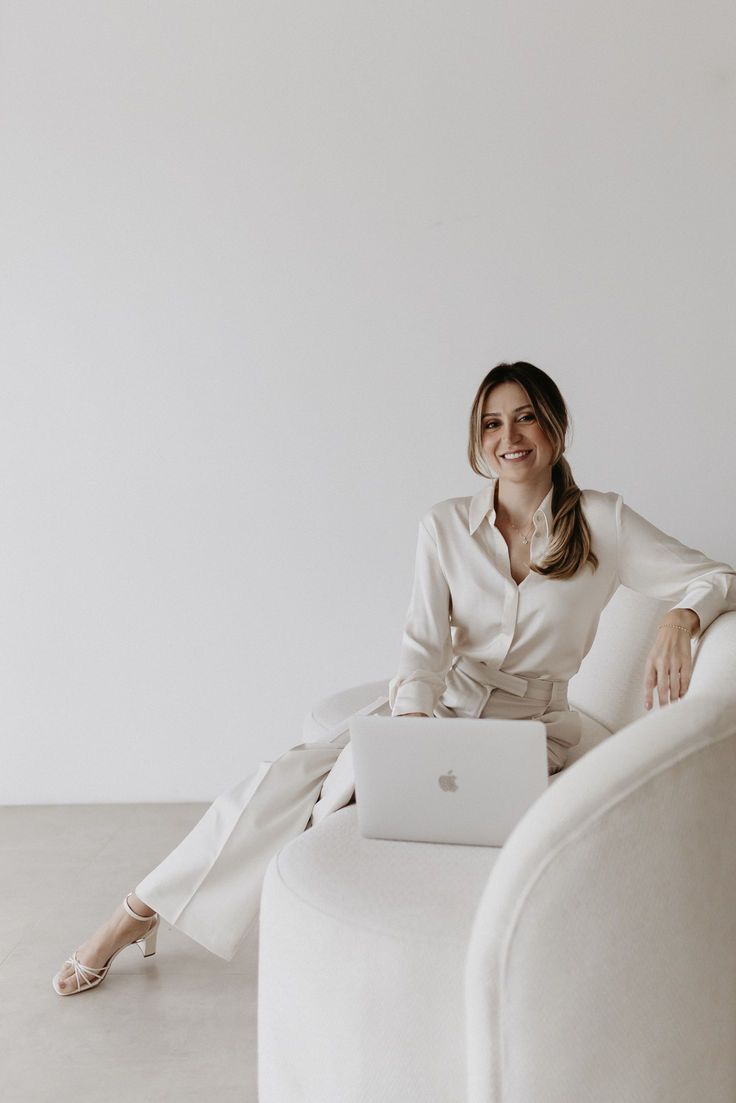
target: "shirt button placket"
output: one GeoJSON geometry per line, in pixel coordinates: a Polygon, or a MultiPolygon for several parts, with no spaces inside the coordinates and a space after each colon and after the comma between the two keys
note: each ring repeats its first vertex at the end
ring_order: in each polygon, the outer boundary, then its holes
{"type": "Polygon", "coordinates": [[[498,530],[491,524],[489,516],[488,520],[494,545],[496,564],[501,574],[505,576],[504,593],[504,602],[500,630],[493,642],[489,651],[489,661],[501,667],[513,640],[516,624],[518,604],[518,588],[510,576],[509,556],[507,546],[498,530]]]}
{"type": "Polygon", "coordinates": [[[518,605],[518,587],[510,580],[506,586],[506,590],[502,623],[502,635],[499,642],[502,646],[499,661],[502,666],[513,640],[516,624],[518,605]]]}

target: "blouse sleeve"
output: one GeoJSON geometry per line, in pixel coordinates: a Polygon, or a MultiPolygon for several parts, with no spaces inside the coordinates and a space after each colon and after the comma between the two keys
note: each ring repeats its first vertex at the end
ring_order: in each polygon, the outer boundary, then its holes
{"type": "Polygon", "coordinates": [[[423,712],[432,717],[434,708],[446,685],[446,675],[452,665],[453,657],[450,624],[451,597],[447,580],[440,564],[437,546],[423,519],[419,525],[413,586],[402,639],[398,672],[389,684],[389,702],[393,715],[409,712],[423,712]]]}
{"type": "Polygon", "coordinates": [[[721,613],[736,609],[736,571],[726,563],[711,560],[698,550],[690,548],[660,530],[624,503],[618,494],[616,508],[618,571],[620,580],[625,586],[658,599],[676,602],[673,608],[690,608],[699,616],[701,634],[721,613]]]}

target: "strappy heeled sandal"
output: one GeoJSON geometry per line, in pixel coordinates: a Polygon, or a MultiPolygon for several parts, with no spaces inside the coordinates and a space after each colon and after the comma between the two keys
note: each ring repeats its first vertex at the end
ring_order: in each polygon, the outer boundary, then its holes
{"type": "MultiPolygon", "coordinates": [[[[136,944],[140,947],[144,957],[151,957],[156,951],[157,937],[160,920],[158,914],[151,916],[141,916],[132,909],[128,903],[129,892],[123,900],[123,907],[131,917],[144,922],[153,922],[144,935],[135,939],[116,950],[102,967],[97,969],[82,964],[78,959],[75,951],[65,963],[73,966],[77,987],[62,990],[57,986],[61,970],[54,977],[51,984],[58,995],[63,996],[76,994],[99,985],[105,978],[114,959],[120,951],[130,945],[136,944]]],[[[66,978],[66,984],[74,978],[70,977],[66,978]]]]}

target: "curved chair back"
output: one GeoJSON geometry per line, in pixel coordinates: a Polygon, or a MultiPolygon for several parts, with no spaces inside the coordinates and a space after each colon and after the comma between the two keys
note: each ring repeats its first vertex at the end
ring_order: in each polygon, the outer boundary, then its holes
{"type": "MultiPolygon", "coordinates": [[[[466,961],[466,1006],[469,1103],[568,1103],[572,1100],[690,1103],[694,1099],[731,1103],[736,1097],[736,684],[733,674],[736,648],[736,612],[715,621],[700,641],[690,690],[683,699],[643,715],[570,766],[533,806],[508,839],[491,874],[476,913],[466,961]]],[[[630,706],[624,694],[604,717],[603,722],[619,720],[630,706]]],[[[618,670],[625,673],[629,663],[622,656],[618,670]]]]}
{"type": "Polygon", "coordinates": [[[623,586],[619,586],[601,615],[595,639],[577,674],[570,680],[568,694],[570,706],[590,716],[614,733],[645,713],[643,681],[646,657],[654,641],[658,623],[672,604],[648,597],[623,586]]]}

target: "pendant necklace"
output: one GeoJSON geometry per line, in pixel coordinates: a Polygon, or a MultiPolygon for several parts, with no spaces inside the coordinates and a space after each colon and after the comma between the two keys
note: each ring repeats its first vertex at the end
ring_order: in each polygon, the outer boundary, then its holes
{"type": "Polygon", "coordinates": [[[522,541],[526,546],[529,542],[528,536],[532,533],[534,529],[533,520],[533,514],[532,516],[532,525],[526,535],[511,521],[510,516],[508,517],[508,521],[512,528],[521,535],[522,541]]]}

